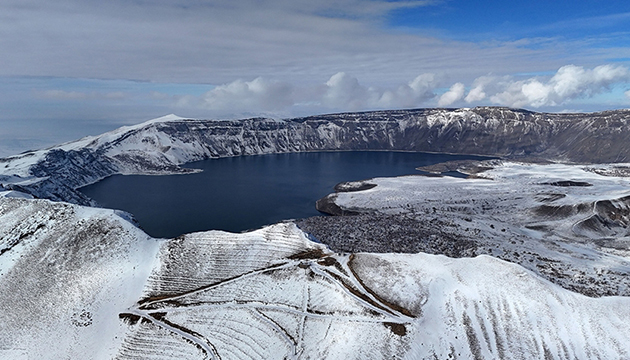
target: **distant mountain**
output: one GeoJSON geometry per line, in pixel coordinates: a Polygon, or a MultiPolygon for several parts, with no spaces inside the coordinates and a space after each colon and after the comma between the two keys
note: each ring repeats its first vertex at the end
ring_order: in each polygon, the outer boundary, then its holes
{"type": "Polygon", "coordinates": [[[432,109],[400,110],[334,114],[282,120],[259,118],[229,121],[183,119],[172,115],[47,149],[0,159],[0,181],[6,189],[16,190],[37,197],[89,205],[91,201],[75,189],[114,174],[163,174],[191,172],[178,166],[187,162],[220,157],[257,154],[328,150],[398,150],[485,155],[506,158],[541,158],[549,160],[584,163],[621,162],[630,161],[630,126],[630,109],[586,114],[553,114],[495,107],[478,107],[470,109],[432,109]]]}

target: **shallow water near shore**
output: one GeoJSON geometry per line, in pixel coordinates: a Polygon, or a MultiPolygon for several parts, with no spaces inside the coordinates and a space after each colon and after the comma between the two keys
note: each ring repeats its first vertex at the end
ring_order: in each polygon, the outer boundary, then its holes
{"type": "Polygon", "coordinates": [[[80,189],[83,193],[97,201],[103,207],[124,210],[133,214],[146,232],[153,237],[171,238],[186,233],[215,229],[239,232],[286,220],[321,215],[315,208],[316,200],[332,192],[335,185],[340,182],[366,179],[376,177],[421,174],[416,167],[463,159],[484,159],[476,156],[403,152],[365,151],[345,152],[315,152],[245,156],[207,160],[186,164],[184,167],[204,170],[197,174],[158,176],[130,175],[116,175],[80,189]]]}

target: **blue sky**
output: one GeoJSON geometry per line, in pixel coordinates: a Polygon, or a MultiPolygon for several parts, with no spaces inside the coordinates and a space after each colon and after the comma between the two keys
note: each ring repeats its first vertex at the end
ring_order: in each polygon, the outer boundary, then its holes
{"type": "Polygon", "coordinates": [[[532,37],[555,38],[570,40],[580,40],[594,37],[611,39],[606,46],[630,46],[628,37],[630,14],[630,2],[623,1],[581,0],[583,1],[449,1],[439,2],[432,6],[396,10],[391,12],[388,19],[389,26],[396,28],[406,27],[423,31],[434,31],[436,35],[467,41],[482,41],[493,40],[512,41],[532,37]]]}
{"type": "Polygon", "coordinates": [[[420,107],[470,107],[480,105],[521,107],[537,111],[594,111],[630,107],[630,3],[618,1],[478,1],[430,0],[393,1],[381,0],[165,0],[146,1],[112,0],[105,2],[85,0],[4,0],[0,5],[0,156],[70,140],[171,113],[187,117],[212,118],[236,118],[250,116],[288,117],[331,112],[420,107]]]}

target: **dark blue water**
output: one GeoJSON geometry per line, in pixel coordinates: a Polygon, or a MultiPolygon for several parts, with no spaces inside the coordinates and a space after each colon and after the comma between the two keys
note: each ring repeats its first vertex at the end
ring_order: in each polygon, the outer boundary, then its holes
{"type": "Polygon", "coordinates": [[[155,237],[174,237],[184,233],[214,229],[238,232],[285,220],[321,215],[315,208],[316,200],[332,192],[335,184],[344,181],[360,180],[374,177],[419,174],[416,167],[461,159],[479,159],[473,156],[400,152],[319,152],[247,156],[207,160],[188,164],[184,167],[202,169],[201,173],[185,175],[155,176],[131,176],[115,175],[80,190],[104,207],[124,210],[133,214],[147,233],[155,237]]]}

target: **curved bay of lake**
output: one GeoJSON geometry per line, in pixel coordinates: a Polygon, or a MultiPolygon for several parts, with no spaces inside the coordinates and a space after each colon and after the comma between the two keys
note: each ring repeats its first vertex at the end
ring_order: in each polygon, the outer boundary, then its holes
{"type": "Polygon", "coordinates": [[[420,174],[416,167],[463,159],[483,159],[475,156],[407,152],[363,151],[315,152],[245,156],[206,160],[187,164],[182,167],[202,169],[200,173],[181,175],[151,176],[139,175],[115,175],[79,190],[106,208],[119,209],[132,213],[146,232],[151,236],[168,238],[191,232],[215,229],[237,232],[257,228],[284,220],[321,215],[315,208],[315,201],[332,192],[334,185],[340,182],[399,175],[420,174]]]}

